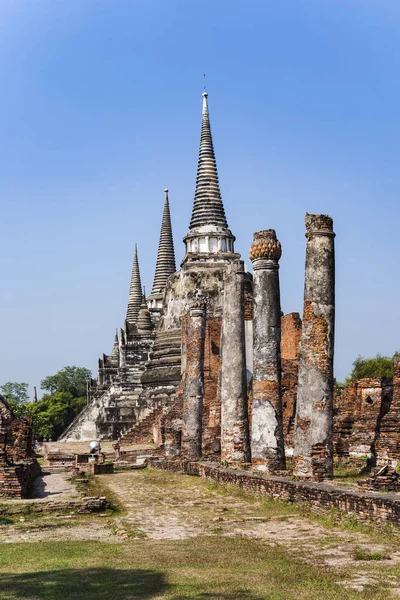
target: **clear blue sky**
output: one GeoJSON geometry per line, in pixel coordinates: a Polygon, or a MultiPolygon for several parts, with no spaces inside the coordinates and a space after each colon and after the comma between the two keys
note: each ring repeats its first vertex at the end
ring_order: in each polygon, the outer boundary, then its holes
{"type": "Polygon", "coordinates": [[[337,238],[337,297],[336,376],[343,380],[357,355],[391,354],[400,347],[399,275],[400,3],[396,0],[191,0],[2,0],[0,7],[0,192],[1,204],[0,271],[2,292],[0,297],[1,381],[28,381],[31,387],[67,364],[96,368],[98,355],[111,350],[115,328],[124,322],[134,242],[138,244],[143,283],[151,287],[157,250],[164,186],[169,188],[177,261],[183,258],[182,238],[188,229],[194,191],[201,118],[202,73],[206,72],[211,121],[222,192],[229,224],[238,241],[236,247],[247,263],[253,230],[274,227],[284,249],[281,264],[282,305],[285,312],[302,311],[305,243],[304,212],[323,212],[333,216],[337,238]]]}

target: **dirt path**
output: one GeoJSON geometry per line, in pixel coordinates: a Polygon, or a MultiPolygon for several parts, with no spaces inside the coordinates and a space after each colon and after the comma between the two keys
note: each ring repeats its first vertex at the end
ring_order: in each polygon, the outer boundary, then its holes
{"type": "Polygon", "coordinates": [[[211,536],[243,536],[260,539],[270,546],[283,546],[296,557],[328,569],[345,569],[349,576],[341,583],[347,587],[361,591],[370,585],[377,584],[383,576],[392,586],[392,597],[400,597],[400,573],[393,576],[391,568],[400,563],[400,547],[395,543],[378,543],[370,536],[361,533],[333,530],[301,517],[289,506],[262,501],[236,492],[231,493],[206,484],[197,478],[149,470],[115,474],[111,476],[102,476],[103,481],[116,494],[128,512],[125,516],[118,518],[118,530],[127,537],[179,540],[202,535],[211,536]],[[391,574],[385,575],[385,567],[391,569],[391,574]],[[380,558],[374,561],[373,556],[380,558]]]}

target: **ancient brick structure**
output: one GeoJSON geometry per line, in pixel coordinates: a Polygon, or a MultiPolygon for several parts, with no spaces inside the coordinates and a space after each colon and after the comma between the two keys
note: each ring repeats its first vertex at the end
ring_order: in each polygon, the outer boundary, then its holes
{"type": "Polygon", "coordinates": [[[41,470],[39,464],[33,456],[33,444],[32,423],[31,419],[25,417],[17,419],[7,401],[0,395],[0,497],[16,497],[21,498],[25,496],[33,479],[40,474],[41,470]]]}
{"type": "MultiPolygon", "coordinates": [[[[324,419],[331,414],[333,311],[328,296],[332,290],[333,262],[331,220],[323,216],[307,216],[308,240],[305,308],[303,334],[299,315],[295,313],[281,317],[279,294],[278,263],[281,248],[272,229],[256,233],[251,255],[254,269],[254,282],[234,248],[235,238],[228,226],[220,190],[208,110],[208,95],[204,91],[200,142],[195,193],[189,229],[184,239],[185,253],[178,272],[176,268],[168,194],[166,189],[154,281],[150,296],[146,299],[142,288],[137,248],[135,247],[125,324],[115,337],[111,353],[99,358],[98,378],[89,383],[87,405],[62,435],[60,440],[120,439],[121,448],[130,443],[152,442],[169,457],[221,459],[221,426],[222,430],[222,460],[229,462],[250,460],[248,440],[252,439],[254,466],[277,470],[284,466],[283,433],[289,455],[293,450],[294,420],[296,405],[300,339],[303,335],[302,368],[300,372],[298,423],[304,428],[306,407],[309,389],[315,390],[315,381],[323,391],[323,397],[313,398],[313,411],[324,419]]],[[[318,434],[304,444],[298,444],[299,452],[312,466],[310,475],[329,473],[329,439],[318,434]]]]}
{"type": "Polygon", "coordinates": [[[299,477],[321,479],[333,476],[333,450],[332,439],[333,417],[333,394],[334,316],[335,307],[334,238],[332,219],[325,215],[312,215],[306,214],[306,265],[303,320],[296,413],[294,457],[294,474],[299,477]]]}
{"type": "MultiPolygon", "coordinates": [[[[143,304],[137,249],[135,251],[125,327],[116,338],[112,352],[100,359],[98,379],[90,384],[87,406],[64,433],[60,440],[110,439],[122,434],[121,444],[152,438],[171,455],[179,454],[183,437],[183,446],[187,447],[187,405],[189,390],[190,373],[186,372],[187,356],[182,350],[185,345],[181,328],[190,312],[201,304],[204,308],[204,357],[198,374],[191,383],[198,388],[198,408],[202,405],[201,430],[196,433],[202,456],[220,454],[221,409],[219,388],[221,364],[221,329],[223,309],[222,294],[226,269],[232,264],[240,264],[240,256],[234,252],[234,237],[228,226],[220,191],[209,118],[207,93],[204,91],[200,145],[195,194],[189,230],[184,239],[185,253],[180,270],[176,272],[168,194],[166,190],[155,277],[151,295],[147,299],[148,310],[143,304]]],[[[251,276],[246,273],[247,315],[251,312],[251,276]]],[[[247,379],[251,382],[251,351],[246,347],[247,379]]],[[[247,336],[251,328],[247,326],[247,336]]]]}
{"type": "Polygon", "coordinates": [[[350,383],[342,390],[342,394],[335,399],[334,432],[334,444],[335,460],[340,463],[350,461],[360,467],[369,467],[380,466],[388,464],[397,467],[400,460],[400,435],[399,430],[400,408],[400,365],[398,361],[394,366],[394,378],[366,378],[350,383]]]}
{"type": "Polygon", "coordinates": [[[300,352],[300,345],[302,329],[302,322],[298,313],[290,313],[281,317],[281,330],[282,334],[281,343],[281,384],[282,400],[283,422],[283,431],[285,443],[285,450],[286,456],[292,456],[293,452],[294,441],[293,436],[296,411],[296,406],[298,375],[300,352]]]}
{"type": "Polygon", "coordinates": [[[282,360],[299,360],[302,330],[302,322],[299,313],[290,313],[281,317],[281,356],[282,360]]]}
{"type": "Polygon", "coordinates": [[[279,279],[278,271],[281,254],[281,247],[274,230],[265,230],[254,233],[254,239],[250,252],[254,272],[253,289],[253,388],[252,411],[252,435],[251,444],[252,464],[255,469],[272,471],[284,469],[285,465],[282,412],[280,344],[281,344],[281,313],[279,279]]]}
{"type": "Polygon", "coordinates": [[[222,319],[220,316],[206,317],[205,336],[204,363],[204,388],[203,407],[202,430],[202,456],[214,455],[220,451],[221,416],[220,393],[221,357],[221,341],[222,319]]]}
{"type": "MultiPolygon", "coordinates": [[[[336,399],[333,413],[334,250],[332,218],[323,215],[306,215],[307,249],[303,325],[298,313],[280,314],[278,264],[281,248],[273,230],[257,231],[251,251],[254,280],[234,249],[235,238],[228,226],[220,190],[208,110],[208,96],[204,91],[200,143],[195,194],[188,233],[184,238],[185,253],[178,272],[176,268],[168,193],[166,189],[154,281],[150,296],[146,299],[142,288],[137,248],[135,247],[125,324],[115,336],[111,352],[99,358],[98,377],[88,385],[88,404],[62,436],[61,440],[121,439],[121,453],[128,443],[154,442],[154,452],[176,460],[180,455],[232,463],[249,461],[248,439],[252,442],[253,466],[271,470],[283,468],[284,456],[293,457],[297,477],[321,479],[332,475],[332,423],[335,461],[354,461],[361,466],[390,465],[395,468],[400,458],[400,364],[396,365],[394,378],[363,380],[349,384],[336,399]]],[[[14,421],[6,436],[0,423],[0,459],[23,460],[30,450],[25,423],[14,421]],[[9,445],[12,438],[19,442],[9,445]]]]}

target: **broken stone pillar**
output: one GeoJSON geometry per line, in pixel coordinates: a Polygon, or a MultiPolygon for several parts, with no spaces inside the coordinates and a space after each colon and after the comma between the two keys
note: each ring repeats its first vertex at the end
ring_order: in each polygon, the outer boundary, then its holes
{"type": "Polygon", "coordinates": [[[250,461],[247,406],[246,355],[245,347],[244,292],[244,273],[242,264],[233,264],[226,272],[224,282],[224,303],[221,346],[222,350],[221,383],[221,460],[231,464],[250,461]]]}
{"type": "Polygon", "coordinates": [[[302,478],[319,480],[333,477],[333,446],[332,441],[333,419],[333,391],[334,387],[333,370],[334,346],[335,286],[334,255],[334,242],[333,221],[328,215],[312,215],[307,213],[305,219],[307,240],[303,320],[295,428],[294,461],[294,474],[302,478]]]}
{"type": "Polygon", "coordinates": [[[121,452],[120,448],[121,448],[120,444],[118,441],[114,443],[113,442],[112,446],[114,449],[114,458],[116,461],[120,460],[121,456],[121,452]]]}
{"type": "Polygon", "coordinates": [[[205,330],[205,312],[204,307],[191,309],[186,325],[185,371],[183,375],[184,379],[183,404],[182,457],[189,459],[196,459],[201,456],[202,436],[202,419],[204,388],[204,352],[205,330]]]}
{"type": "Polygon", "coordinates": [[[281,246],[273,229],[256,232],[250,251],[254,274],[253,285],[253,388],[251,454],[253,467],[258,470],[270,471],[285,469],[285,460],[282,415],[280,346],[281,340],[281,312],[278,262],[281,256],[281,246]]]}

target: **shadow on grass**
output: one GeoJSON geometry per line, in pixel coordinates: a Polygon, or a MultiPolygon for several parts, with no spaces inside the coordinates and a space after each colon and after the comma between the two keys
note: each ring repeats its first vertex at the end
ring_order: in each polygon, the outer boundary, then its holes
{"type": "Polygon", "coordinates": [[[194,584],[188,588],[187,594],[183,595],[173,584],[168,584],[164,573],[154,570],[136,569],[128,570],[104,568],[105,569],[91,568],[87,569],[68,569],[0,576],[0,600],[76,600],[81,597],[87,600],[156,600],[168,593],[176,600],[262,600],[266,597],[260,597],[245,590],[234,590],[223,593],[203,592],[194,584]],[[177,596],[173,594],[175,588],[177,596]]]}
{"type": "Polygon", "coordinates": [[[85,598],[85,600],[123,600],[132,599],[149,600],[156,597],[170,589],[163,573],[153,570],[142,570],[138,569],[126,570],[103,568],[105,569],[75,569],[47,571],[14,575],[0,576],[0,598],[6,600],[22,599],[53,600],[57,599],[72,600],[79,598],[85,598]]]}
{"type": "Polygon", "coordinates": [[[221,593],[216,595],[215,593],[200,593],[198,594],[194,593],[189,596],[185,595],[174,596],[174,600],[188,600],[190,597],[190,600],[264,600],[267,598],[264,596],[255,596],[250,592],[243,590],[238,590],[233,592],[227,593],[221,593]]]}

